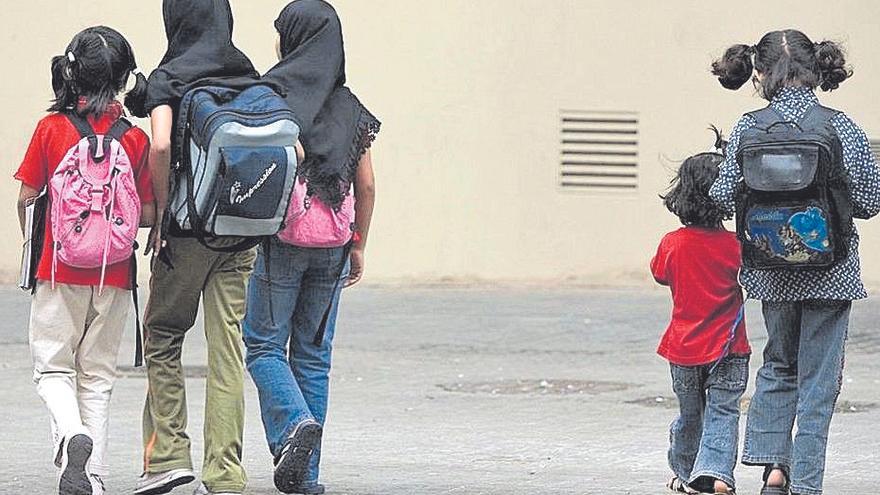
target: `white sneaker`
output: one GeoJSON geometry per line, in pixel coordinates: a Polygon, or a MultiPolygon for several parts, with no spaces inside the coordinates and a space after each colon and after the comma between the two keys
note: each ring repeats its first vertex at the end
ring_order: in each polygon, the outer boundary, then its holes
{"type": "Polygon", "coordinates": [[[77,434],[62,443],[61,456],[61,474],[59,482],[59,495],[92,495],[92,486],[88,469],[93,447],[93,441],[87,434],[77,434]]]}
{"type": "Polygon", "coordinates": [[[144,473],[139,479],[134,494],[137,495],[158,495],[170,493],[174,488],[188,484],[195,480],[195,476],[192,470],[188,469],[177,469],[159,473],[144,473]]]}
{"type": "Polygon", "coordinates": [[[100,476],[92,474],[90,478],[91,483],[92,487],[92,495],[105,495],[106,489],[103,480],[100,476]]]}
{"type": "Polygon", "coordinates": [[[242,495],[241,493],[235,492],[212,492],[202,483],[193,493],[193,495],[242,495]]]}

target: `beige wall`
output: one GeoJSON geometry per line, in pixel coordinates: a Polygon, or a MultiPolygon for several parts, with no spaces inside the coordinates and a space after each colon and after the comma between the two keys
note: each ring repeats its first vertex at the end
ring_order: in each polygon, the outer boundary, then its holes
{"type": "MultiPolygon", "coordinates": [[[[448,0],[443,2],[404,0],[336,0],[346,30],[349,82],[385,125],[374,151],[379,183],[379,201],[368,261],[369,280],[567,280],[603,284],[646,282],[645,266],[661,234],[676,225],[657,200],[675,161],[707,147],[709,122],[729,129],[740,114],[763,104],[746,89],[736,93],[723,90],[706,72],[709,62],[733,42],[755,43],[766,30],[796,26],[815,38],[828,37],[846,42],[857,76],[823,101],[848,111],[871,135],[880,137],[880,104],[874,94],[880,74],[880,1],[852,0],[834,3],[814,1],[739,1],[731,12],[730,2],[583,0],[448,0]],[[639,190],[631,193],[570,193],[556,186],[559,155],[559,109],[633,110],[640,113],[639,190]]],[[[132,40],[144,70],[150,70],[164,51],[160,1],[36,0],[6,3],[0,26],[3,73],[0,103],[6,114],[0,130],[0,161],[9,175],[15,170],[35,123],[49,99],[48,59],[61,51],[76,30],[99,22],[118,28],[132,40]]],[[[284,1],[234,0],[237,42],[263,70],[272,64],[274,36],[271,24],[284,1]]],[[[13,207],[17,183],[0,181],[7,204],[0,228],[9,240],[0,247],[0,272],[15,272],[19,249],[13,207]]],[[[880,283],[879,223],[863,225],[865,278],[880,283]]]]}

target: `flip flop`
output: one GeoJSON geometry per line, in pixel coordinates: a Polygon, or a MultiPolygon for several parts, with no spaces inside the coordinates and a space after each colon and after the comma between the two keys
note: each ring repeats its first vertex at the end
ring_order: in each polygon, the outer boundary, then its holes
{"type": "Polygon", "coordinates": [[[676,476],[672,478],[666,486],[671,491],[675,493],[681,493],[691,495],[696,495],[700,493],[692,489],[686,483],[676,476]]]}

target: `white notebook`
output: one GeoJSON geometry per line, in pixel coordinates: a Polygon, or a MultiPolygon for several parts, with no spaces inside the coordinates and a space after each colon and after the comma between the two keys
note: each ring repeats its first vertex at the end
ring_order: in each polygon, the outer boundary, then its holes
{"type": "Polygon", "coordinates": [[[45,188],[40,194],[27,202],[25,209],[25,226],[24,233],[25,237],[22,249],[21,269],[19,287],[24,290],[32,290],[34,287],[36,271],[44,240],[45,218],[47,203],[47,193],[45,188]]]}

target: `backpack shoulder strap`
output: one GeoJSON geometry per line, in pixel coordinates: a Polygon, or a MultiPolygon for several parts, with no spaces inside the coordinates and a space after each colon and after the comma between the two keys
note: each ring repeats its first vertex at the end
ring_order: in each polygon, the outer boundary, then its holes
{"type": "Polygon", "coordinates": [[[98,141],[97,136],[93,128],[87,119],[73,112],[68,112],[65,115],[80,135],[80,139],[87,139],[89,143],[89,152],[93,158],[96,161],[103,157],[101,153],[103,150],[98,150],[98,141]]]}
{"type": "Polygon", "coordinates": [[[123,137],[128,131],[132,129],[133,125],[124,117],[120,117],[110,128],[106,134],[106,135],[117,141],[121,141],[123,137]]]}
{"type": "Polygon", "coordinates": [[[816,104],[807,111],[801,119],[799,124],[804,129],[817,129],[827,124],[838,115],[842,112],[817,104],[816,104]]]}
{"type": "Polygon", "coordinates": [[[64,114],[78,132],[81,138],[90,138],[95,136],[95,131],[87,119],[73,112],[69,112],[64,114]]]}

